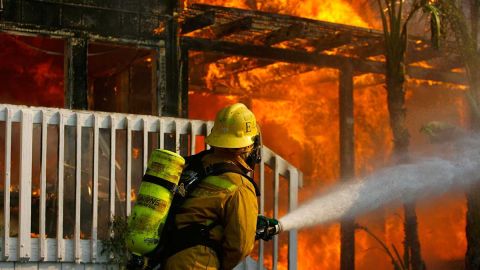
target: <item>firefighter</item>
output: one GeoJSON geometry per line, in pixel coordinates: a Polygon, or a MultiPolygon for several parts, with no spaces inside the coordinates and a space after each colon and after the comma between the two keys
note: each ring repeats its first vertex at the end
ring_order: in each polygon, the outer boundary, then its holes
{"type": "Polygon", "coordinates": [[[223,164],[227,163],[234,166],[244,173],[237,173],[229,171],[216,176],[208,176],[202,180],[182,206],[174,218],[177,229],[174,238],[176,243],[190,242],[187,248],[174,248],[164,265],[164,269],[169,270],[198,269],[232,269],[250,253],[254,246],[258,208],[257,202],[258,188],[251,178],[246,176],[253,171],[255,164],[259,162],[261,145],[260,132],[254,115],[244,104],[238,103],[222,109],[218,112],[211,133],[206,137],[206,142],[214,150],[202,158],[202,164],[206,170],[216,164],[223,164]],[[200,234],[205,234],[208,240],[193,240],[200,234]]]}

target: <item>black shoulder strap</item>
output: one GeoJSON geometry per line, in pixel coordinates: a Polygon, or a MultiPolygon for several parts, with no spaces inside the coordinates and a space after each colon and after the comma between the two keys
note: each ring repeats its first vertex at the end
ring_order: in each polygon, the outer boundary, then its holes
{"type": "Polygon", "coordinates": [[[226,162],[222,163],[217,163],[205,168],[206,176],[211,176],[209,175],[216,176],[221,175],[221,174],[230,172],[239,174],[246,178],[251,182],[254,187],[256,195],[256,196],[260,196],[260,190],[253,178],[252,178],[236,165],[232,163],[226,162]]]}
{"type": "Polygon", "coordinates": [[[192,169],[193,170],[199,170],[199,169],[203,170],[203,166],[202,161],[203,157],[207,155],[208,154],[213,153],[213,150],[211,149],[207,150],[205,150],[193,155],[185,157],[185,163],[186,165],[184,170],[192,169]]]}

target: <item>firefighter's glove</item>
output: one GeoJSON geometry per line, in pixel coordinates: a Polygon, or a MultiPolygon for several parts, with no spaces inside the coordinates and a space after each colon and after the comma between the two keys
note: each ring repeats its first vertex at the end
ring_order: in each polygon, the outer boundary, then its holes
{"type": "Polygon", "coordinates": [[[256,232],[256,237],[255,235],[256,240],[261,239],[267,241],[272,240],[273,236],[279,233],[281,229],[281,227],[278,221],[278,220],[272,218],[268,218],[262,215],[258,215],[257,221],[256,232]]]}

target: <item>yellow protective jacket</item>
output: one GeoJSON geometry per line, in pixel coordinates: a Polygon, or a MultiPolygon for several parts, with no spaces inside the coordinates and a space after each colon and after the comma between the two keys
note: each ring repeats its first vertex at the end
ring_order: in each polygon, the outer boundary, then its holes
{"type": "MultiPolygon", "coordinates": [[[[191,193],[191,197],[185,201],[175,218],[176,226],[180,229],[194,223],[208,225],[215,221],[219,224],[212,228],[210,232],[210,238],[219,241],[222,250],[221,263],[215,251],[208,247],[199,245],[181,251],[167,259],[164,270],[184,270],[203,269],[214,270],[222,268],[227,270],[233,268],[251,252],[254,246],[256,225],[258,210],[257,199],[254,185],[246,178],[239,174],[230,172],[215,176],[209,176],[202,180],[195,190],[191,193]]],[[[239,157],[228,153],[215,150],[215,152],[204,157],[201,161],[205,167],[216,163],[231,162],[243,169],[250,170],[247,164],[239,157]]]]}

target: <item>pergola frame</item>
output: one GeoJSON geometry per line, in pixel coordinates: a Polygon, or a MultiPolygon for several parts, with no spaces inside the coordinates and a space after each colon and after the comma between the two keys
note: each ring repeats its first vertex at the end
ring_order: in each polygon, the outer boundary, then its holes
{"type": "MultiPolygon", "coordinates": [[[[263,12],[198,4],[193,4],[181,12],[179,16],[181,31],[181,45],[190,50],[208,52],[214,52],[222,54],[214,57],[197,56],[190,60],[197,64],[208,64],[233,55],[253,58],[249,61],[245,61],[247,66],[252,61],[262,60],[261,68],[265,63],[284,62],[298,64],[304,64],[316,67],[340,69],[346,65],[353,65],[354,76],[365,73],[385,74],[385,62],[381,59],[383,55],[383,35],[381,31],[290,16],[263,12]]],[[[450,71],[463,66],[458,56],[446,54],[447,50],[439,51],[429,46],[428,41],[410,36],[407,55],[407,71],[410,78],[443,82],[457,84],[465,84],[465,74],[450,71]],[[420,62],[429,64],[434,68],[425,68],[418,66],[420,62]],[[436,64],[442,58],[442,65],[436,64]]],[[[254,65],[248,69],[256,68],[254,65]]]]}

